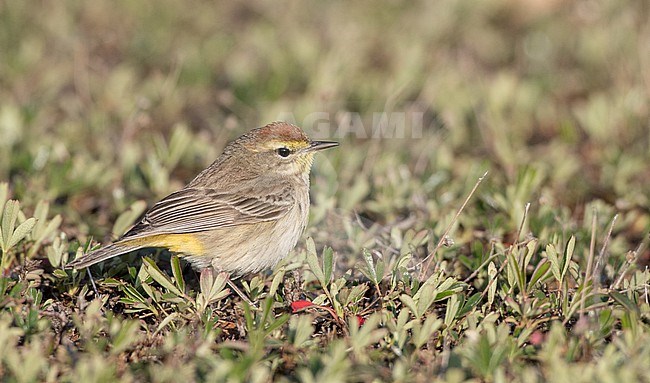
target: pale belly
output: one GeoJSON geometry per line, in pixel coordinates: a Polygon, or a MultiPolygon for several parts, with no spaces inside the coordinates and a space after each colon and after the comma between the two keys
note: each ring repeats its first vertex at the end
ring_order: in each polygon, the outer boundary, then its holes
{"type": "Polygon", "coordinates": [[[212,265],[216,270],[238,275],[256,272],[272,268],[290,253],[296,244],[307,225],[309,201],[303,204],[297,204],[285,215],[276,221],[266,222],[253,225],[243,225],[206,232],[197,233],[205,247],[205,255],[199,256],[188,255],[185,259],[196,269],[202,269],[212,265]]]}

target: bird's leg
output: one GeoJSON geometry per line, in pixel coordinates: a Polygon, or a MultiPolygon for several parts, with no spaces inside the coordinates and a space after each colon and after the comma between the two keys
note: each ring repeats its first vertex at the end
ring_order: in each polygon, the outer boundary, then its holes
{"type": "Polygon", "coordinates": [[[96,298],[99,298],[99,294],[93,277],[89,267],[86,269],[94,292],[95,292],[96,296],[96,298]]]}
{"type": "Polygon", "coordinates": [[[225,277],[226,282],[229,287],[247,303],[255,310],[258,310],[258,307],[237,287],[231,279],[229,273],[225,272],[218,272],[221,274],[225,277]]]}

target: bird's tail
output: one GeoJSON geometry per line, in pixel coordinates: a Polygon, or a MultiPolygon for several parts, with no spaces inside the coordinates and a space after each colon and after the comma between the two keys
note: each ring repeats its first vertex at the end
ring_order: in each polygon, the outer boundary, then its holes
{"type": "Polygon", "coordinates": [[[75,260],[67,265],[66,268],[82,269],[93,265],[108,259],[142,248],[142,245],[131,245],[117,242],[106,246],[91,252],[75,260]]]}

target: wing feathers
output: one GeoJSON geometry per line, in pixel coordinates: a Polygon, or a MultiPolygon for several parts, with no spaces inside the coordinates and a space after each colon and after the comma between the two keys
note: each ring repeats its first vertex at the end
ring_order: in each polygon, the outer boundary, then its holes
{"type": "Polygon", "coordinates": [[[268,185],[265,185],[265,191],[261,193],[256,193],[252,190],[229,194],[221,193],[217,190],[204,188],[187,188],[171,194],[154,205],[145,215],[143,219],[121,238],[125,239],[167,233],[185,233],[205,231],[244,224],[251,224],[275,220],[281,217],[293,206],[294,202],[290,192],[285,188],[280,188],[275,192],[269,193],[268,185]]]}
{"type": "Polygon", "coordinates": [[[127,245],[118,243],[114,243],[93,251],[75,260],[67,265],[66,267],[80,269],[96,264],[110,258],[136,250],[142,247],[137,245],[127,245]]]}

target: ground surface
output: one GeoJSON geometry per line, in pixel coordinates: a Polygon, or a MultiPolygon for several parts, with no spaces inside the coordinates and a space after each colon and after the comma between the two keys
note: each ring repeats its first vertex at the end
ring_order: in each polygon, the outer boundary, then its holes
{"type": "Polygon", "coordinates": [[[433,381],[617,382],[650,381],[649,277],[650,183],[650,9],[646,1],[395,1],[354,3],[150,1],[9,1],[0,1],[0,249],[2,256],[0,287],[0,380],[8,382],[57,381],[433,381]],[[222,279],[195,273],[165,252],[127,255],[92,268],[101,299],[96,299],[85,272],[66,271],[61,266],[88,248],[118,237],[151,203],[182,186],[219,155],[226,142],[251,128],[280,118],[296,123],[316,138],[340,140],[341,147],[318,156],[314,167],[310,224],[294,253],[271,273],[249,276],[239,283],[261,309],[252,310],[236,296],[224,296],[222,279]]]}

